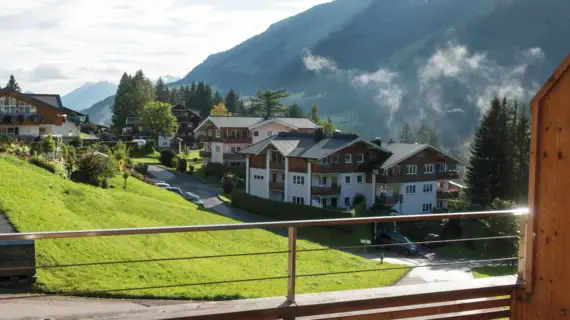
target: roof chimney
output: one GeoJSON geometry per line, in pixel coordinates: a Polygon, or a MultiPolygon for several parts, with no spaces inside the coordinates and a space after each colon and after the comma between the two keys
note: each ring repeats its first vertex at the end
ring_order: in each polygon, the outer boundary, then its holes
{"type": "Polygon", "coordinates": [[[376,137],[372,140],[372,144],[373,143],[381,147],[382,147],[382,141],[380,137],[376,137]]]}

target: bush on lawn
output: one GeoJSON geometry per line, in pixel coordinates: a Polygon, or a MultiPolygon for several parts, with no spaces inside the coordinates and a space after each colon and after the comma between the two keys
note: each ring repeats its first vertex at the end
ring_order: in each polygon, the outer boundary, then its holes
{"type": "Polygon", "coordinates": [[[108,178],[115,176],[118,172],[118,166],[115,158],[111,156],[107,157],[99,154],[92,153],[88,153],[81,158],[78,162],[79,173],[73,172],[72,175],[72,180],[97,186],[101,186],[108,178]]]}
{"type": "Polygon", "coordinates": [[[148,172],[148,164],[144,163],[136,163],[134,166],[134,170],[139,173],[143,175],[146,175],[148,172]]]}
{"type": "Polygon", "coordinates": [[[160,152],[160,156],[159,159],[160,163],[168,167],[174,167],[174,160],[176,156],[175,152],[173,150],[169,149],[165,149],[160,152]]]}
{"type": "Polygon", "coordinates": [[[177,160],[177,171],[184,173],[186,172],[188,167],[188,163],[186,159],[182,158],[177,160]]]}
{"type": "Polygon", "coordinates": [[[366,202],[366,198],[364,194],[360,193],[356,193],[353,198],[352,201],[352,207],[355,208],[359,205],[363,203],[365,204],[366,202]]]}
{"type": "MultiPolygon", "coordinates": [[[[333,219],[346,218],[353,218],[352,213],[340,210],[320,208],[288,202],[284,202],[267,199],[251,195],[235,187],[232,192],[232,205],[247,212],[276,220],[284,221],[291,220],[333,219]]],[[[353,230],[349,224],[344,226],[334,226],[333,228],[349,231],[353,230]]]]}
{"type": "Polygon", "coordinates": [[[222,178],[221,180],[222,186],[224,193],[228,194],[232,192],[234,188],[243,189],[241,190],[245,189],[245,180],[238,177],[235,173],[231,172],[226,172],[222,178]]]}
{"type": "Polygon", "coordinates": [[[57,165],[53,162],[49,162],[43,158],[42,158],[38,156],[32,156],[29,161],[31,163],[35,165],[51,172],[55,174],[57,171],[57,165]]]}
{"type": "Polygon", "coordinates": [[[189,168],[189,173],[192,174],[194,173],[195,169],[196,168],[192,165],[190,165],[189,168]]]}

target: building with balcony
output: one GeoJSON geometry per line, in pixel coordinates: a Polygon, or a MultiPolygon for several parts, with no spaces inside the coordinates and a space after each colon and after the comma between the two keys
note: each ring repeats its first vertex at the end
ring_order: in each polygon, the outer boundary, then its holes
{"type": "Polygon", "coordinates": [[[403,214],[412,213],[431,212],[436,208],[447,209],[448,201],[458,196],[459,187],[449,182],[458,177],[457,166],[463,164],[460,160],[434,147],[423,144],[400,144],[390,143],[384,146],[378,138],[372,142],[365,141],[356,135],[348,134],[338,134],[320,139],[314,134],[292,133],[280,133],[252,145],[239,152],[246,156],[247,174],[246,189],[249,194],[271,199],[321,207],[351,208],[354,196],[358,194],[365,195],[367,207],[376,206],[403,214]]]}
{"type": "Polygon", "coordinates": [[[183,144],[189,148],[198,147],[196,141],[194,134],[194,130],[200,123],[202,119],[198,110],[187,108],[184,102],[172,106],[172,113],[176,118],[179,126],[177,132],[175,136],[181,139],[183,144]]]}
{"type": "Polygon", "coordinates": [[[38,137],[50,134],[54,136],[60,137],[65,140],[69,140],[80,136],[80,126],[85,119],[85,115],[70,109],[64,107],[58,94],[41,94],[23,93],[5,88],[0,91],[0,134],[12,135],[22,140],[32,140],[38,137]]]}
{"type": "Polygon", "coordinates": [[[202,158],[204,159],[204,165],[210,162],[222,163],[228,165],[244,165],[246,162],[245,157],[238,152],[251,144],[255,144],[265,139],[276,135],[281,132],[293,132],[310,133],[319,126],[311,120],[307,118],[272,118],[268,119],[260,117],[216,117],[210,116],[194,129],[195,136],[197,136],[203,146],[202,158]]]}

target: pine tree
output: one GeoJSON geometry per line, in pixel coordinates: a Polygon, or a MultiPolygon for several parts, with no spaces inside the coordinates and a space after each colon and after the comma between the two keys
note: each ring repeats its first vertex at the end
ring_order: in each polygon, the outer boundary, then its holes
{"type": "Polygon", "coordinates": [[[163,77],[159,77],[155,86],[155,89],[156,101],[165,102],[169,102],[170,95],[168,87],[167,87],[162,78],[163,77]]]}
{"type": "Polygon", "coordinates": [[[408,123],[406,122],[405,122],[400,132],[399,141],[401,143],[413,143],[414,141],[414,139],[412,131],[408,123]]]}
{"type": "Polygon", "coordinates": [[[125,72],[121,78],[121,79],[116,92],[114,105],[112,107],[113,116],[112,117],[112,128],[116,134],[121,134],[126,122],[126,118],[130,115],[129,108],[132,95],[132,80],[130,76],[125,72]]]}
{"type": "Polygon", "coordinates": [[[506,99],[501,100],[496,96],[491,102],[490,106],[485,113],[478,129],[471,147],[471,155],[467,170],[466,178],[467,188],[467,197],[471,203],[487,207],[497,198],[504,199],[509,195],[509,189],[512,188],[511,181],[511,176],[512,166],[509,166],[509,136],[508,132],[509,120],[509,114],[506,99]]]}
{"type": "Polygon", "coordinates": [[[171,105],[174,105],[180,102],[178,98],[178,92],[176,88],[172,88],[170,91],[170,95],[169,102],[171,105]]]}
{"type": "Polygon", "coordinates": [[[439,137],[435,129],[431,129],[429,133],[429,135],[428,139],[426,143],[436,148],[440,148],[439,137]]]}
{"type": "Polygon", "coordinates": [[[235,113],[235,112],[239,112],[240,97],[239,96],[234,89],[230,89],[227,93],[224,100],[226,106],[228,110],[229,111],[235,113]]]}
{"type": "Polygon", "coordinates": [[[262,116],[268,118],[274,117],[277,114],[286,111],[286,110],[281,103],[281,99],[288,97],[287,89],[284,89],[276,91],[271,90],[259,91],[259,89],[256,93],[256,97],[252,98],[251,99],[250,111],[257,116],[262,116]]]}
{"type": "Polygon", "coordinates": [[[135,75],[132,79],[133,84],[132,85],[134,92],[132,99],[131,106],[132,111],[131,114],[133,116],[139,116],[140,112],[147,102],[154,100],[154,88],[151,81],[147,78],[145,76],[142,70],[138,70],[135,75]]]}
{"type": "Polygon", "coordinates": [[[311,112],[310,116],[311,120],[317,124],[321,125],[321,120],[319,114],[319,109],[317,104],[313,104],[311,108],[311,112]]]}
{"type": "Polygon", "coordinates": [[[8,89],[20,92],[21,90],[20,86],[19,85],[15,79],[16,78],[12,75],[10,75],[9,81],[8,81],[6,86],[5,89],[8,89]]]}
{"type": "Polygon", "coordinates": [[[302,108],[296,103],[293,104],[289,106],[288,105],[287,116],[287,117],[300,118],[304,116],[302,108]]]}
{"type": "Polygon", "coordinates": [[[221,94],[217,89],[213,97],[212,102],[213,105],[217,105],[223,103],[224,101],[224,100],[221,94]]]}

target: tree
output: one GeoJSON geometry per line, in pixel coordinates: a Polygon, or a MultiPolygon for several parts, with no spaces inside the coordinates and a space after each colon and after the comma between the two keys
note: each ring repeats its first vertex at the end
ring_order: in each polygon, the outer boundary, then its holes
{"type": "Polygon", "coordinates": [[[142,70],[138,70],[135,75],[132,79],[133,83],[134,95],[133,95],[131,108],[134,110],[132,116],[139,116],[140,112],[147,102],[154,100],[155,95],[154,92],[154,88],[151,81],[147,78],[145,76],[142,70]]]}
{"type": "Polygon", "coordinates": [[[126,73],[124,73],[121,78],[117,90],[115,97],[115,101],[112,107],[113,116],[112,117],[112,127],[117,134],[121,134],[122,129],[125,125],[126,119],[130,114],[130,110],[129,109],[130,105],[129,101],[132,95],[132,90],[131,88],[132,84],[131,77],[126,73]]]}
{"type": "Polygon", "coordinates": [[[228,110],[229,111],[233,113],[239,112],[240,106],[241,101],[239,96],[234,89],[230,89],[227,93],[224,100],[226,106],[228,110]]]}
{"type": "Polygon", "coordinates": [[[413,137],[414,142],[421,143],[423,144],[428,142],[431,133],[431,129],[426,124],[422,122],[416,131],[414,138],[413,137]]]}
{"type": "Polygon", "coordinates": [[[288,107],[287,114],[288,117],[299,118],[303,117],[303,111],[300,106],[296,103],[294,103],[288,107]]]}
{"type": "Polygon", "coordinates": [[[330,136],[336,129],[330,117],[329,118],[328,116],[327,121],[323,122],[321,125],[323,128],[324,134],[330,136]]]}
{"type": "Polygon", "coordinates": [[[15,79],[16,78],[12,75],[11,74],[8,82],[5,88],[8,89],[20,92],[21,90],[20,86],[19,85],[15,79]]]}
{"type": "Polygon", "coordinates": [[[259,89],[256,93],[256,97],[250,99],[251,101],[250,107],[249,107],[252,114],[258,116],[262,116],[268,118],[274,117],[278,113],[286,111],[286,110],[281,103],[281,99],[288,97],[287,89],[284,89],[276,91],[271,90],[259,91],[259,89]]]}
{"type": "Polygon", "coordinates": [[[210,111],[210,116],[232,116],[232,113],[228,111],[226,107],[223,103],[219,103],[219,104],[213,106],[211,110],[210,111]]]}
{"type": "Polygon", "coordinates": [[[212,102],[213,105],[217,105],[223,103],[224,101],[224,100],[221,94],[217,89],[213,97],[212,102]]]}
{"type": "Polygon", "coordinates": [[[485,113],[477,130],[474,141],[471,146],[471,155],[467,170],[466,178],[467,190],[466,194],[469,201],[473,204],[478,204],[485,207],[489,207],[495,198],[508,199],[506,196],[510,194],[512,167],[509,163],[510,144],[508,134],[509,121],[507,103],[505,99],[501,100],[497,97],[493,97],[490,106],[485,113]]]}
{"type": "Polygon", "coordinates": [[[124,171],[122,176],[124,180],[124,189],[126,189],[127,185],[127,180],[130,176],[129,172],[128,171],[124,171]]]}
{"type": "Polygon", "coordinates": [[[319,109],[317,104],[313,104],[311,108],[310,119],[314,122],[318,124],[321,124],[321,120],[319,114],[319,109]]]}
{"type": "Polygon", "coordinates": [[[53,152],[56,151],[56,145],[55,141],[52,137],[51,134],[47,134],[49,135],[43,139],[42,138],[41,145],[41,149],[47,159],[48,155],[49,154],[53,152]]]}
{"type": "Polygon", "coordinates": [[[165,102],[169,102],[170,97],[170,93],[168,88],[161,77],[159,77],[156,83],[155,88],[156,101],[165,102]]]}
{"type": "Polygon", "coordinates": [[[174,134],[178,128],[178,125],[176,119],[172,114],[171,107],[168,103],[152,101],[146,103],[141,112],[139,122],[144,131],[148,133],[157,141],[159,136],[170,136],[174,134]]]}
{"type": "Polygon", "coordinates": [[[412,143],[414,142],[414,138],[410,127],[408,123],[406,122],[405,122],[400,132],[399,141],[401,143],[412,143]]]}

